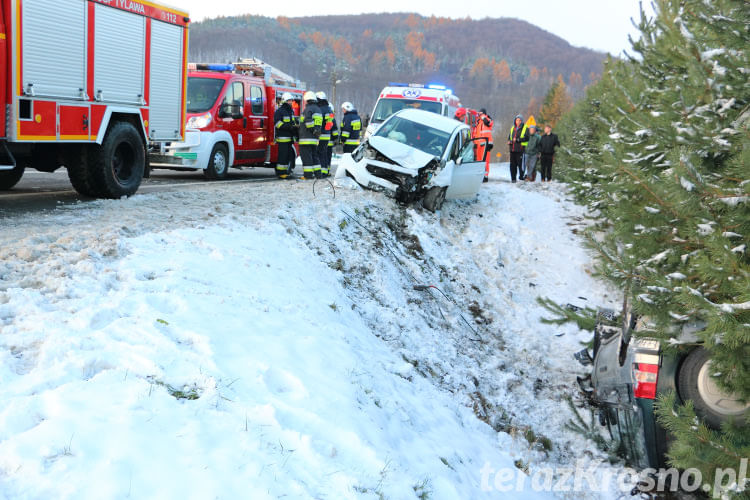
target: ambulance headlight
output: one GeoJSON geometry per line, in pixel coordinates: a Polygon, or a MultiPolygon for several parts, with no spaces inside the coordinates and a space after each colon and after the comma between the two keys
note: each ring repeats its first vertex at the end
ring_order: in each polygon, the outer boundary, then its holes
{"type": "Polygon", "coordinates": [[[189,118],[186,124],[186,128],[195,129],[201,129],[206,127],[210,124],[212,120],[212,116],[210,112],[201,115],[197,115],[189,118]]]}

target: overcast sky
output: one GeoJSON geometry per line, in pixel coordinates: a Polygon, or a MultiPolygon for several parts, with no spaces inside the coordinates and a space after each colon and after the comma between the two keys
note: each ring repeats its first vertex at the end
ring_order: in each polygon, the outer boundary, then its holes
{"type": "MultiPolygon", "coordinates": [[[[469,16],[474,19],[508,17],[523,19],[561,37],[573,45],[587,47],[617,55],[630,47],[627,40],[628,33],[636,33],[631,23],[631,19],[639,20],[639,0],[468,0],[392,0],[348,1],[344,2],[307,0],[259,1],[237,0],[168,0],[168,3],[188,11],[194,21],[210,17],[252,14],[276,17],[281,15],[291,17],[321,15],[391,12],[414,12],[427,16],[433,15],[456,18],[469,16]]],[[[650,0],[644,0],[644,7],[651,13],[650,0]]]]}

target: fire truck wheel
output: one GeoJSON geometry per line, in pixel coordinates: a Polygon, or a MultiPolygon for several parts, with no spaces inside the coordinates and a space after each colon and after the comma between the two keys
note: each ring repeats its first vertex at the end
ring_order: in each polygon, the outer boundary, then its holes
{"type": "Polygon", "coordinates": [[[0,171],[0,190],[9,190],[19,182],[24,172],[25,168],[23,165],[17,165],[11,170],[6,170],[0,171]]]}
{"type": "Polygon", "coordinates": [[[204,172],[204,176],[209,179],[214,180],[218,180],[226,178],[228,171],[228,150],[226,145],[222,143],[218,143],[213,147],[208,165],[204,172]]]}
{"type": "Polygon", "coordinates": [[[92,197],[97,197],[97,192],[95,186],[95,181],[89,168],[89,156],[96,153],[95,148],[99,147],[96,145],[83,145],[73,144],[68,146],[64,152],[64,163],[66,167],[69,179],[72,185],[77,192],[85,196],[92,197]]]}
{"type": "Polygon", "coordinates": [[[106,198],[118,198],[134,194],[140,185],[145,171],[145,149],[143,141],[137,129],[130,122],[116,122],[108,131],[101,146],[96,148],[89,157],[89,170],[95,181],[95,186],[98,196],[106,198]]]}

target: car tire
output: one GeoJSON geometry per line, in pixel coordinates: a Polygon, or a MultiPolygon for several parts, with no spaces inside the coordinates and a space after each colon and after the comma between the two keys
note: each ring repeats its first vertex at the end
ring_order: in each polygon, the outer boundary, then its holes
{"type": "Polygon", "coordinates": [[[144,142],[140,134],[133,124],[124,120],[113,124],[108,131],[101,145],[91,145],[85,154],[88,165],[89,174],[93,181],[93,188],[98,197],[115,199],[134,194],[140,185],[144,175],[146,159],[144,142]]]}
{"type": "Polygon", "coordinates": [[[229,169],[228,150],[227,146],[222,143],[218,143],[213,147],[207,168],[204,171],[204,175],[207,179],[214,180],[221,180],[226,178],[229,169]]]}
{"type": "Polygon", "coordinates": [[[432,212],[435,212],[441,209],[446,197],[447,187],[440,187],[436,186],[429,189],[425,195],[422,201],[423,207],[432,212]]]}
{"type": "Polygon", "coordinates": [[[750,403],[743,404],[736,397],[721,390],[711,376],[712,371],[710,367],[710,354],[707,349],[700,347],[690,352],[682,362],[678,375],[678,392],[683,401],[692,400],[697,415],[703,419],[708,427],[717,430],[721,428],[722,423],[734,419],[741,424],[750,414],[750,403]]]}
{"type": "Polygon", "coordinates": [[[17,164],[13,169],[0,171],[0,190],[8,190],[15,186],[19,182],[22,177],[25,170],[25,166],[17,164]]]}

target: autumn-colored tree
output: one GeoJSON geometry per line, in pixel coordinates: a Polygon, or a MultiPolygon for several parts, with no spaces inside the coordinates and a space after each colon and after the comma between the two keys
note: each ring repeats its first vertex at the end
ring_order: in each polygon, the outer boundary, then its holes
{"type": "Polygon", "coordinates": [[[577,88],[582,86],[583,84],[582,76],[579,74],[575,72],[571,72],[570,76],[569,77],[568,82],[571,87],[575,87],[577,88]]]}
{"type": "Polygon", "coordinates": [[[290,30],[290,21],[288,17],[284,16],[277,16],[277,21],[282,28],[286,30],[290,30]]]}
{"type": "Polygon", "coordinates": [[[411,29],[415,28],[420,22],[420,18],[413,14],[410,14],[405,21],[406,26],[407,26],[411,29]]]}
{"type": "Polygon", "coordinates": [[[342,37],[334,39],[331,45],[335,56],[337,59],[344,60],[349,62],[353,62],[352,48],[348,41],[342,37]]]}
{"type": "Polygon", "coordinates": [[[395,65],[396,46],[393,38],[389,36],[385,41],[385,53],[386,59],[391,66],[395,65]]]}
{"type": "Polygon", "coordinates": [[[557,81],[550,89],[547,94],[541,107],[539,115],[541,123],[550,125],[554,127],[561,116],[572,108],[573,103],[568,93],[567,88],[563,80],[562,75],[558,75],[557,81]]]}
{"type": "Polygon", "coordinates": [[[532,96],[530,99],[526,109],[525,116],[539,116],[540,106],[538,99],[536,97],[532,96]]]}
{"type": "Polygon", "coordinates": [[[539,69],[534,66],[531,66],[529,72],[529,77],[528,77],[531,82],[535,82],[539,80],[540,74],[539,69]]]}
{"type": "Polygon", "coordinates": [[[493,75],[496,81],[500,83],[507,83],[511,81],[511,72],[510,67],[506,60],[504,59],[493,64],[493,75]]]}

